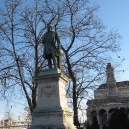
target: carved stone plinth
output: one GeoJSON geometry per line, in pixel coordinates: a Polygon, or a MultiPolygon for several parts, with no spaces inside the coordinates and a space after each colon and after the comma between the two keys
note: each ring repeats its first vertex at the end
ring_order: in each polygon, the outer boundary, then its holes
{"type": "Polygon", "coordinates": [[[47,70],[42,70],[38,76],[34,78],[37,82],[38,84],[38,91],[37,106],[33,112],[32,117],[32,124],[29,129],[51,129],[49,128],[56,129],[76,129],[76,128],[72,123],[72,113],[68,107],[66,95],[66,91],[65,86],[66,84],[69,80],[65,75],[61,73],[59,69],[51,69],[47,70]]]}

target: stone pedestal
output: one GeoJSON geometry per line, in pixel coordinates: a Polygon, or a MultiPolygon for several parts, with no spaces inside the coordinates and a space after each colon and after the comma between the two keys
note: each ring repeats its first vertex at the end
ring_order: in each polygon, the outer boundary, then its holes
{"type": "Polygon", "coordinates": [[[69,80],[65,75],[61,73],[59,69],[51,69],[47,70],[42,70],[38,76],[34,78],[37,82],[38,84],[38,91],[37,106],[34,110],[32,116],[32,124],[29,129],[51,129],[49,128],[56,129],[76,129],[76,128],[72,123],[72,113],[68,107],[66,93],[65,85],[69,80]]]}

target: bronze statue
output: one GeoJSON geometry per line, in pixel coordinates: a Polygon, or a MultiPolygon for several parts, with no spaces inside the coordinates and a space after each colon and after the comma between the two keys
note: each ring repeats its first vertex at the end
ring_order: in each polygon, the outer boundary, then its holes
{"type": "Polygon", "coordinates": [[[52,61],[53,59],[54,67],[55,68],[59,68],[61,71],[61,51],[60,53],[61,46],[60,39],[57,33],[57,32],[52,31],[52,27],[49,25],[47,25],[47,32],[43,35],[42,40],[42,44],[44,44],[44,50],[43,57],[48,60],[48,65],[49,69],[52,69],[52,61]]]}

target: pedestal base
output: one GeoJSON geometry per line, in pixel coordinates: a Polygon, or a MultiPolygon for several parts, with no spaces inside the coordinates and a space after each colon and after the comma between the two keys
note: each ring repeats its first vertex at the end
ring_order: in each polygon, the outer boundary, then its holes
{"type": "Polygon", "coordinates": [[[33,112],[32,117],[32,124],[29,129],[58,129],[76,129],[76,128],[72,122],[72,113],[68,107],[66,93],[65,86],[69,79],[57,69],[51,69],[53,70],[48,69],[50,70],[44,70],[40,72],[39,76],[35,77],[34,79],[37,81],[38,85],[38,93],[37,106],[33,112]]]}

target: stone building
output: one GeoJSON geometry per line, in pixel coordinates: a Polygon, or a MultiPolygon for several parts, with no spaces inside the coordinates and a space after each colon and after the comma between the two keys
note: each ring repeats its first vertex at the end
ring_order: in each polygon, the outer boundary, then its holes
{"type": "Polygon", "coordinates": [[[102,128],[103,124],[106,124],[108,119],[109,119],[110,115],[114,110],[116,108],[125,108],[125,109],[129,108],[129,81],[116,82],[114,75],[114,70],[110,63],[108,63],[106,69],[106,73],[107,79],[106,83],[103,84],[99,86],[99,88],[94,91],[94,99],[90,100],[87,101],[88,108],[87,109],[87,119],[90,125],[92,124],[92,120],[95,115],[97,116],[98,123],[102,128]]]}

